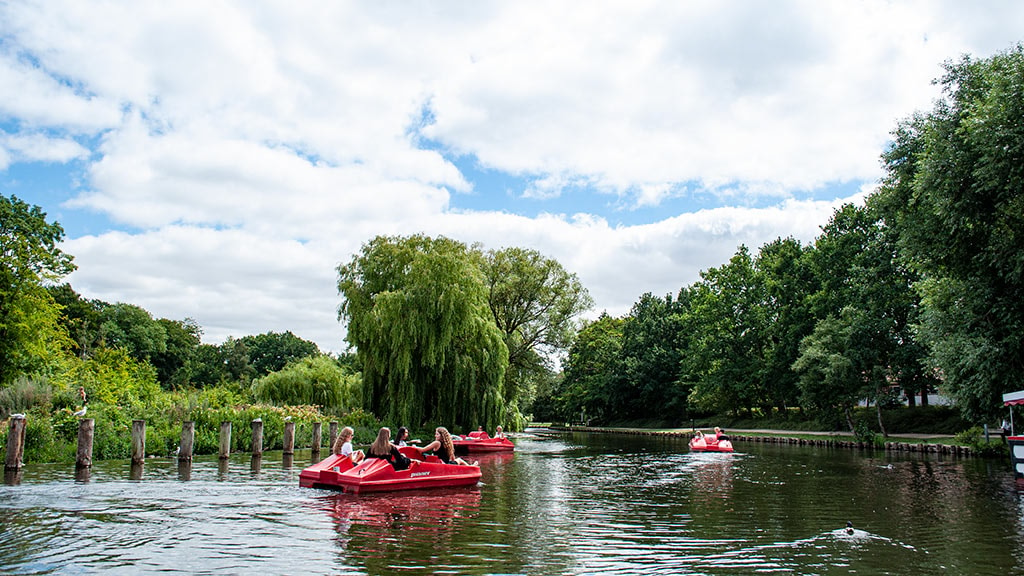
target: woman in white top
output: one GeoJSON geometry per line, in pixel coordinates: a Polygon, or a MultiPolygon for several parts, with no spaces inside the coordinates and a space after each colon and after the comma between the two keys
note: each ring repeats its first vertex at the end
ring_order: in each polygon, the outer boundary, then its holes
{"type": "Polygon", "coordinates": [[[355,464],[363,459],[363,451],[353,451],[352,441],[354,434],[354,430],[350,427],[346,426],[341,430],[333,448],[333,453],[350,457],[355,464]]]}

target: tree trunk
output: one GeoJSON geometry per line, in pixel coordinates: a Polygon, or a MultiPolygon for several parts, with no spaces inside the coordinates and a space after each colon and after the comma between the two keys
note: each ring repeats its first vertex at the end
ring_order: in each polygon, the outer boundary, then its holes
{"type": "Polygon", "coordinates": [[[851,409],[849,405],[844,406],[844,412],[848,426],[849,426],[850,432],[856,436],[856,432],[853,420],[852,415],[851,409]]]}
{"type": "Polygon", "coordinates": [[[882,414],[882,408],[880,403],[876,402],[877,417],[879,425],[883,438],[887,438],[888,436],[887,432],[884,425],[882,414]]]}
{"type": "Polygon", "coordinates": [[[921,407],[925,407],[929,405],[928,400],[928,390],[926,386],[921,392],[921,407]]]}

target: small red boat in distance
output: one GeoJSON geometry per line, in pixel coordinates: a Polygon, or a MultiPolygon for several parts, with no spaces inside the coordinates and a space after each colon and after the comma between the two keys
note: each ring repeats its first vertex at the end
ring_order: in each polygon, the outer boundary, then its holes
{"type": "Polygon", "coordinates": [[[734,450],[730,440],[724,438],[719,440],[710,435],[704,435],[698,432],[690,441],[689,445],[691,451],[706,452],[733,452],[734,450]]]}
{"type": "Polygon", "coordinates": [[[515,447],[513,443],[506,438],[492,438],[484,431],[474,431],[463,437],[453,437],[453,447],[459,452],[475,453],[490,452],[504,452],[513,451],[515,447]]]}
{"type": "Polygon", "coordinates": [[[446,464],[436,457],[421,455],[414,447],[398,448],[412,462],[407,470],[397,470],[386,460],[375,458],[366,458],[354,466],[349,456],[333,455],[303,470],[299,478],[300,487],[335,489],[352,493],[394,491],[427,488],[474,486],[479,482],[481,475],[479,466],[446,464]]]}

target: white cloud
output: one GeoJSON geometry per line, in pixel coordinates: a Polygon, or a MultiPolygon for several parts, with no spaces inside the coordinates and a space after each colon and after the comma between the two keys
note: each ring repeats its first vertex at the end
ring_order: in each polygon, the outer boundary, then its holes
{"type": "Polygon", "coordinates": [[[64,162],[87,157],[90,151],[70,138],[52,138],[42,134],[26,134],[10,135],[0,132],[0,147],[8,149],[17,159],[27,161],[64,162]]]}
{"type": "Polygon", "coordinates": [[[537,248],[579,274],[603,310],[624,314],[642,292],[668,293],[696,280],[700,270],[723,264],[742,242],[754,249],[781,235],[810,241],[841,199],[829,198],[828,186],[871,183],[880,176],[878,157],[897,119],[931,106],[942,61],[968,53],[983,57],[1017,42],[1024,4],[1012,1],[823,3],[695,0],[683,2],[504,2],[400,4],[240,2],[61,2],[0,4],[0,130],[0,171],[12,162],[89,160],[65,209],[99,212],[125,230],[70,239],[67,245],[80,267],[70,280],[86,296],[140,304],[161,317],[196,317],[211,339],[287,328],[334,351],[340,348],[334,269],[376,234],[442,234],[492,247],[516,245],[537,248]],[[523,183],[519,190],[491,189],[464,176],[448,158],[467,155],[485,169],[523,183]],[[466,211],[452,193],[472,190],[474,197],[513,199],[497,210],[466,211]],[[640,226],[610,226],[607,206],[658,215],[640,226]],[[558,207],[537,218],[515,214],[516,201],[558,207]],[[675,213],[663,211],[667,200],[700,202],[704,210],[675,213]],[[592,203],[569,206],[569,199],[588,198],[592,203]]]}

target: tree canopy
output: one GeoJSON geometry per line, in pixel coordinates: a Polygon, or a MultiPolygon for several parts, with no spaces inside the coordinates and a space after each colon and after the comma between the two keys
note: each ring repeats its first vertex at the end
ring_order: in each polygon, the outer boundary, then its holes
{"type": "Polygon", "coordinates": [[[37,370],[49,360],[62,353],[67,345],[67,334],[60,322],[60,309],[45,287],[46,283],[56,281],[75,269],[72,256],[62,252],[58,246],[64,235],[63,228],[57,223],[47,222],[45,213],[37,206],[31,206],[14,196],[8,197],[0,195],[0,387],[9,384],[20,374],[37,370]]]}
{"type": "Polygon", "coordinates": [[[566,271],[560,263],[534,250],[513,247],[487,252],[483,255],[483,268],[488,290],[488,303],[496,325],[503,336],[509,355],[503,390],[503,400],[509,411],[508,418],[521,420],[520,411],[534,398],[537,385],[549,379],[552,371],[551,361],[555,356],[569,347],[578,330],[578,316],[593,305],[593,300],[576,276],[566,271]]]}
{"type": "Polygon", "coordinates": [[[374,414],[387,421],[419,427],[434,423],[460,429],[499,425],[506,414],[502,387],[508,363],[508,349],[488,305],[488,292],[479,261],[464,244],[454,240],[416,235],[408,237],[379,236],[367,243],[351,261],[338,267],[339,292],[344,298],[338,318],[347,323],[347,341],[355,347],[363,375],[364,405],[374,414]]]}
{"type": "Polygon", "coordinates": [[[874,200],[883,209],[885,221],[897,231],[899,248],[905,261],[923,277],[915,284],[924,304],[918,329],[930,352],[930,359],[941,375],[944,389],[970,418],[977,419],[995,414],[1001,393],[1019,388],[1024,368],[1024,207],[1024,46],[1019,46],[981,61],[970,57],[945,64],[946,74],[940,80],[944,95],[931,112],[917,115],[901,123],[894,133],[893,144],[883,157],[887,175],[874,200]]]}

